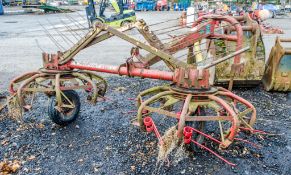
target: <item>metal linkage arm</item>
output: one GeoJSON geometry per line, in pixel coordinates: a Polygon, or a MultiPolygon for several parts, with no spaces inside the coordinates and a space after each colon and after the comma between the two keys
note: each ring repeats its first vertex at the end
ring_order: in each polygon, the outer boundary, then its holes
{"type": "Polygon", "coordinates": [[[166,52],[162,51],[164,47],[163,43],[160,41],[154,33],[150,32],[148,27],[144,21],[141,20],[136,23],[122,28],[116,29],[109,26],[105,24],[99,23],[95,23],[92,30],[85,36],[80,40],[71,48],[63,53],[59,60],[59,65],[65,64],[72,60],[74,56],[82,50],[88,47],[103,41],[113,36],[116,36],[130,43],[147,51],[165,61],[167,65],[168,65],[174,68],[181,67],[187,68],[187,64],[174,58],[174,57],[166,52]],[[145,44],[134,38],[128,35],[123,33],[125,31],[133,28],[137,28],[139,32],[142,34],[149,44],[145,44]],[[99,35],[102,31],[108,31],[100,35],[99,35]]]}
{"type": "Polygon", "coordinates": [[[101,29],[97,27],[96,29],[94,26],[94,30],[92,30],[84,37],[80,40],[71,48],[63,53],[64,54],[60,57],[59,64],[64,64],[71,60],[74,56],[87,46],[90,42],[94,40],[97,35],[102,31],[101,29]]]}
{"type": "MultiPolygon", "coordinates": [[[[177,39],[178,38],[174,38],[174,39],[171,43],[165,44],[163,48],[164,52],[168,53],[173,54],[181,50],[190,46],[193,46],[196,42],[208,37],[214,32],[214,22],[212,21],[207,21],[207,22],[197,25],[194,30],[189,32],[177,39]]],[[[162,60],[161,59],[161,58],[151,53],[146,56],[144,61],[150,66],[162,60]]],[[[171,70],[172,68],[168,66],[171,70]]]]}
{"type": "MultiPolygon", "coordinates": [[[[93,40],[89,43],[88,44],[85,48],[86,48],[98,43],[110,38],[113,36],[114,36],[114,35],[108,32],[105,33],[98,36],[93,40]]],[[[118,29],[120,32],[124,32],[132,29],[136,27],[135,24],[130,24],[124,27],[122,27],[118,29]]]]}
{"type": "Polygon", "coordinates": [[[244,48],[230,54],[224,57],[214,61],[207,65],[202,66],[203,69],[207,69],[216,65],[233,57],[235,57],[235,56],[240,54],[250,49],[250,47],[248,46],[244,48]]]}
{"type": "Polygon", "coordinates": [[[192,46],[198,41],[205,39],[213,35],[214,34],[215,22],[214,20],[207,20],[209,21],[204,21],[204,22],[192,28],[192,32],[187,33],[185,36],[178,40],[169,47],[168,50],[170,53],[174,53],[178,51],[187,47],[192,46]]]}
{"type": "MultiPolygon", "coordinates": [[[[137,29],[144,37],[148,42],[151,45],[157,48],[163,48],[163,44],[161,42],[153,33],[149,31],[149,29],[147,25],[143,20],[140,20],[135,23],[131,23],[126,26],[122,27],[117,29],[118,31],[123,32],[130,30],[134,28],[138,28],[137,29]]],[[[103,41],[110,38],[111,37],[115,35],[111,34],[113,33],[107,32],[103,34],[98,36],[85,47],[86,48],[103,41]]]]}
{"type": "Polygon", "coordinates": [[[149,30],[149,26],[146,24],[144,20],[139,20],[136,24],[136,28],[137,28],[141,35],[143,35],[143,36],[150,45],[158,49],[162,50],[164,49],[164,45],[161,41],[153,32],[149,30]]]}
{"type": "Polygon", "coordinates": [[[124,40],[151,53],[155,55],[160,57],[161,59],[166,61],[170,63],[174,68],[182,67],[186,67],[189,66],[185,63],[174,58],[173,56],[150,45],[143,43],[136,39],[121,32],[107,25],[104,25],[104,23],[102,28],[107,31],[124,40]]]}
{"type": "MultiPolygon", "coordinates": [[[[99,35],[102,31],[102,25],[95,23],[94,28],[92,29],[80,40],[72,47],[68,50],[64,52],[62,56],[60,57],[59,64],[64,64],[68,62],[73,59],[73,57],[77,54],[82,50],[93,45],[103,41],[115,35],[112,35],[114,34],[108,32],[103,34],[99,35]]],[[[118,31],[122,33],[123,32],[131,29],[135,27],[135,25],[131,25],[133,24],[117,29],[118,31]]]]}

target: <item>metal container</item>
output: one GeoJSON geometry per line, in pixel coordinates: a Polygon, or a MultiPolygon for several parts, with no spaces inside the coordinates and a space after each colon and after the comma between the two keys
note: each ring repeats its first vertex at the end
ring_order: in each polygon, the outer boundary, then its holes
{"type": "Polygon", "coordinates": [[[289,39],[276,38],[276,42],[271,51],[268,62],[266,64],[266,68],[262,81],[266,90],[269,91],[273,90],[274,91],[291,91],[291,48],[283,47],[281,43],[284,42],[289,43],[291,42],[291,38],[289,39]]]}

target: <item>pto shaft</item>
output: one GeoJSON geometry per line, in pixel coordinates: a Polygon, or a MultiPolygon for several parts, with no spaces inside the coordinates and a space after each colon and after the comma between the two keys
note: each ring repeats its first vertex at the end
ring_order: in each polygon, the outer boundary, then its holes
{"type": "Polygon", "coordinates": [[[87,70],[101,72],[113,74],[123,75],[132,76],[136,76],[144,78],[157,79],[171,81],[175,80],[174,79],[174,73],[165,71],[153,70],[141,68],[130,67],[129,69],[125,67],[116,66],[108,65],[101,65],[91,66],[77,65],[71,64],[67,66],[74,69],[87,70]]]}

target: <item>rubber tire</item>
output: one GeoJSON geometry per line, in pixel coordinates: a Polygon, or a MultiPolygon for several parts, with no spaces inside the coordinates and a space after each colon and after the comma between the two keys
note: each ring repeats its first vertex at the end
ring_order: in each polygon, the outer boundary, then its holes
{"type": "MultiPolygon", "coordinates": [[[[206,122],[204,121],[190,122],[192,121],[186,121],[185,124],[187,126],[189,126],[199,130],[200,131],[205,133],[206,127],[206,122]]],[[[193,131],[192,139],[193,139],[197,142],[201,144],[204,142],[204,136],[193,131]]],[[[197,151],[201,148],[200,147],[192,142],[189,145],[188,143],[186,148],[190,151],[197,151]]],[[[200,108],[200,116],[205,116],[206,114],[205,110],[202,108],[200,108]]],[[[192,114],[193,115],[197,115],[197,111],[194,112],[196,113],[192,114]]]]}
{"type": "Polygon", "coordinates": [[[69,116],[68,114],[64,114],[55,109],[56,102],[56,98],[55,96],[51,97],[49,102],[48,109],[48,114],[51,120],[55,123],[62,126],[65,126],[71,123],[76,120],[79,114],[81,103],[80,104],[80,99],[77,93],[73,90],[67,90],[62,92],[74,103],[75,107],[72,112],[70,112],[69,116]]]}

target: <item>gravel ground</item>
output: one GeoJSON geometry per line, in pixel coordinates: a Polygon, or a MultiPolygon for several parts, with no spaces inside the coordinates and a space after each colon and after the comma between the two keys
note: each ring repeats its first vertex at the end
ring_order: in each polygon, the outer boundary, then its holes
{"type": "MultiPolygon", "coordinates": [[[[153,134],[148,134],[140,131],[138,127],[132,125],[130,121],[135,118],[136,104],[128,98],[135,98],[140,91],[164,83],[159,81],[135,78],[123,78],[114,76],[108,78],[109,87],[106,97],[111,100],[100,102],[94,106],[86,102],[82,103],[80,116],[74,123],[66,127],[60,127],[52,123],[46,113],[47,100],[43,95],[37,99],[32,111],[24,114],[22,122],[17,122],[3,114],[0,124],[0,159],[17,160],[21,161],[21,167],[17,174],[267,174],[291,174],[291,128],[291,111],[286,99],[287,93],[271,93],[263,91],[261,86],[251,89],[237,89],[233,91],[248,100],[257,108],[258,118],[255,128],[274,134],[262,138],[252,135],[249,140],[263,146],[263,148],[258,149],[242,143],[234,143],[228,150],[218,152],[225,157],[239,166],[233,168],[227,165],[212,155],[204,151],[192,153],[187,152],[182,160],[177,161],[174,156],[170,156],[170,167],[164,165],[157,167],[157,140],[153,134]],[[124,87],[124,92],[115,90],[120,87],[124,87]]],[[[41,64],[39,56],[40,51],[35,44],[34,38],[41,40],[41,45],[50,51],[54,49],[51,43],[44,41],[46,37],[37,33],[18,33],[25,28],[32,30],[40,30],[38,25],[33,22],[34,18],[29,18],[24,15],[19,15],[17,19],[5,16],[0,23],[14,20],[19,22],[19,24],[6,23],[0,31],[0,57],[1,63],[0,74],[1,84],[0,82],[1,93],[5,93],[4,89],[8,84],[8,80],[19,73],[38,68],[41,64]],[[9,30],[15,25],[19,27],[23,26],[8,34],[9,30]],[[29,59],[29,65],[25,59],[29,59]],[[16,48],[20,52],[15,52],[16,48]]],[[[151,19],[151,13],[138,13],[141,17],[154,23],[155,21],[170,18],[177,14],[160,15],[157,19],[151,19]]],[[[118,64],[122,60],[106,59],[116,54],[112,52],[101,56],[98,61],[110,64],[118,64]]],[[[286,35],[290,36],[290,18],[286,19],[277,19],[281,26],[288,31],[286,35]]],[[[91,63],[95,51],[93,48],[81,56],[91,63]]],[[[117,48],[123,44],[111,43],[110,48],[124,50],[125,47],[117,48]]],[[[128,55],[128,51],[119,52],[119,56],[128,55]]],[[[80,93],[81,100],[85,102],[85,95],[80,93]]],[[[38,20],[44,19],[42,15],[34,17],[38,20]]],[[[50,19],[57,18],[57,15],[50,15],[50,19]]],[[[272,44],[267,44],[267,52],[272,44]]],[[[266,37],[268,41],[275,37],[266,37]]],[[[105,48],[109,45],[100,46],[105,48]]]]}
{"type": "MultiPolygon", "coordinates": [[[[32,112],[26,113],[22,124],[5,117],[0,123],[1,141],[0,156],[10,160],[18,160],[22,161],[21,169],[18,174],[95,174],[210,174],[291,174],[290,153],[291,149],[290,138],[291,133],[290,126],[291,107],[286,104],[286,94],[280,93],[269,93],[262,91],[261,87],[250,89],[240,89],[234,90],[237,94],[249,100],[255,105],[258,112],[258,120],[255,128],[276,134],[271,136],[264,136],[262,140],[256,136],[252,136],[248,139],[264,147],[258,149],[242,143],[234,143],[228,150],[219,152],[230,161],[236,163],[238,167],[232,168],[207,152],[187,153],[179,163],[172,156],[170,167],[165,166],[157,167],[157,140],[153,134],[144,133],[130,123],[135,113],[130,112],[136,110],[134,102],[128,99],[133,98],[141,91],[150,87],[161,84],[161,82],[150,80],[144,80],[136,78],[109,77],[108,81],[110,85],[107,97],[112,100],[101,102],[94,106],[86,102],[82,103],[81,114],[77,121],[66,127],[59,127],[52,123],[45,112],[47,100],[43,97],[39,97],[32,112]],[[125,91],[115,91],[119,87],[124,87],[125,91]]],[[[80,93],[81,99],[85,99],[84,94],[80,93]]]]}

